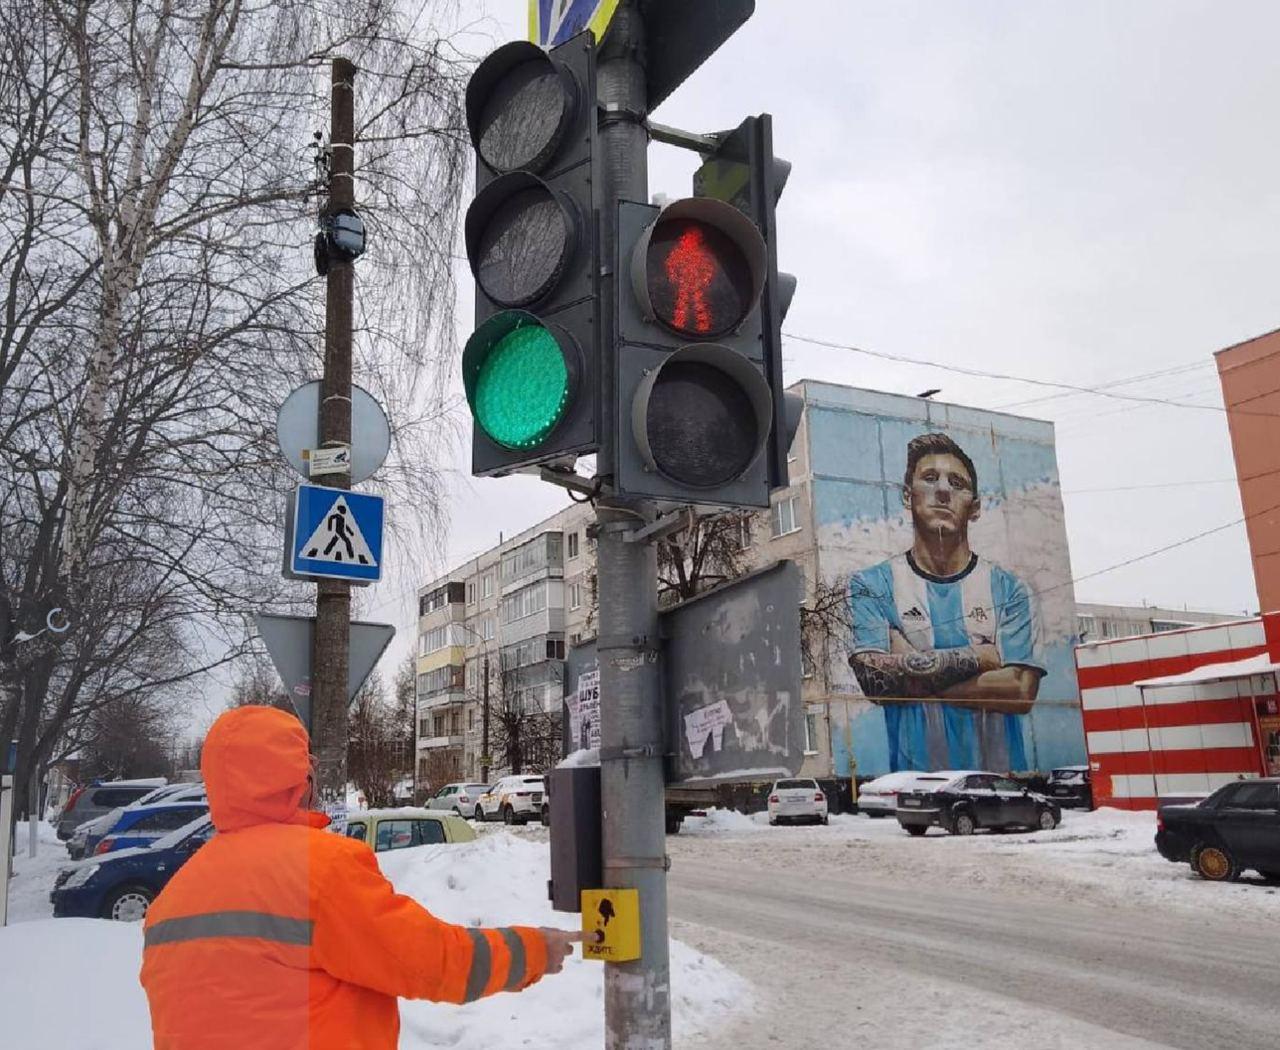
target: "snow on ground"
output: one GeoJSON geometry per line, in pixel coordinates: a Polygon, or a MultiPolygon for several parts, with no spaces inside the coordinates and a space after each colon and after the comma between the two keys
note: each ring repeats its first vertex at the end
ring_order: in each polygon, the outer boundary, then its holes
{"type": "MultiPolygon", "coordinates": [[[[32,865],[19,858],[20,879],[18,924],[0,930],[0,1045],[7,1050],[132,1050],[151,1045],[145,998],[136,980],[142,956],[139,927],[97,920],[50,919],[47,896],[58,867],[66,863],[65,849],[55,841],[32,865]],[[75,989],[76,1010],[65,1010],[67,989],[75,989]]],[[[578,916],[553,912],[547,899],[548,855],[545,844],[494,827],[475,842],[443,849],[420,848],[379,855],[383,870],[400,891],[419,900],[444,920],[471,925],[520,925],[576,927],[578,916]]],[[[566,1050],[594,1050],[603,1044],[603,965],[572,957],[563,971],[518,995],[501,995],[463,1007],[402,1001],[402,1049],[419,1050],[448,1046],[457,1050],[516,1050],[554,1046],[566,1050]]],[[[696,1042],[748,1008],[751,986],[718,962],[676,941],[671,944],[673,1023],[678,1043],[696,1042]]]]}
{"type": "Polygon", "coordinates": [[[16,827],[17,854],[14,858],[14,875],[9,884],[9,923],[52,917],[52,907],[48,899],[58,870],[71,862],[64,844],[58,840],[54,826],[42,821],[38,827],[37,855],[34,859],[28,856],[28,825],[26,821],[18,821],[16,827]]]}
{"type": "Polygon", "coordinates": [[[922,839],[909,838],[893,818],[873,819],[863,815],[836,815],[828,826],[769,827],[766,814],[747,815],[711,809],[705,818],[688,817],[671,851],[676,859],[686,850],[705,852],[710,836],[727,847],[726,860],[741,852],[757,863],[797,871],[820,869],[827,863],[862,867],[871,878],[989,884],[1003,892],[1084,896],[1099,904],[1142,903],[1203,913],[1230,912],[1280,923],[1280,889],[1251,875],[1236,884],[1209,884],[1193,875],[1188,865],[1169,863],[1154,847],[1155,813],[1102,809],[1092,812],[1065,810],[1061,825],[1051,832],[980,833],[971,837],[955,837],[935,829],[922,839]]]}

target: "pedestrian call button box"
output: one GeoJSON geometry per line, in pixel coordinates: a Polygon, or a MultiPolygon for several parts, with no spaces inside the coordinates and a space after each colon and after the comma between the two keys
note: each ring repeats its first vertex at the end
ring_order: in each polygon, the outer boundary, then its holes
{"type": "Polygon", "coordinates": [[[582,906],[583,958],[610,962],[623,962],[639,959],[641,955],[640,916],[638,891],[634,889],[599,889],[582,891],[582,906]]]}

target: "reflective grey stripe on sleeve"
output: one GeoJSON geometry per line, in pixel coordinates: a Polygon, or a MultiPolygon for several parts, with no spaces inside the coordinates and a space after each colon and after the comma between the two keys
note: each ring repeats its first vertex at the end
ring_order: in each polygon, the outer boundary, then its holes
{"type": "Polygon", "coordinates": [[[510,928],[500,928],[498,931],[505,942],[510,955],[510,963],[505,990],[510,991],[516,991],[524,979],[526,971],[526,956],[524,944],[518,932],[510,928]]]}
{"type": "Polygon", "coordinates": [[[255,938],[291,945],[309,946],[312,942],[314,924],[312,920],[294,918],[261,912],[245,911],[223,911],[160,921],[145,930],[144,940],[145,947],[218,937],[255,938]]]}
{"type": "Polygon", "coordinates": [[[483,993],[490,979],[492,963],[490,946],[482,931],[468,927],[466,931],[472,942],[473,954],[464,995],[464,1002],[469,1003],[479,999],[483,993]]]}

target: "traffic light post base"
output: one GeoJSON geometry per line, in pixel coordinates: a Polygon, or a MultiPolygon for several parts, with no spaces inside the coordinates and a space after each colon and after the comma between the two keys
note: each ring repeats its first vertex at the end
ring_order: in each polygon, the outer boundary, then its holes
{"type": "Polygon", "coordinates": [[[602,710],[601,764],[603,879],[606,889],[632,889],[638,892],[641,958],[609,965],[605,975],[606,1049],[619,1050],[634,1046],[663,1050],[671,1046],[669,957],[664,808],[663,714],[658,644],[656,552],[650,538],[635,543],[636,520],[646,518],[634,505],[616,506],[605,503],[597,507],[597,560],[600,584],[598,637],[601,696],[609,698],[602,710]]]}

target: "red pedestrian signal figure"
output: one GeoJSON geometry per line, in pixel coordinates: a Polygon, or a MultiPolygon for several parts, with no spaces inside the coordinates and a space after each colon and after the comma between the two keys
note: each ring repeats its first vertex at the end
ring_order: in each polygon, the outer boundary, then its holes
{"type": "Polygon", "coordinates": [[[702,229],[696,225],[690,225],[682,232],[665,260],[666,275],[675,292],[675,301],[672,319],[673,326],[680,330],[707,333],[712,330],[712,313],[708,297],[708,291],[716,269],[715,261],[704,241],[702,229]]]}

